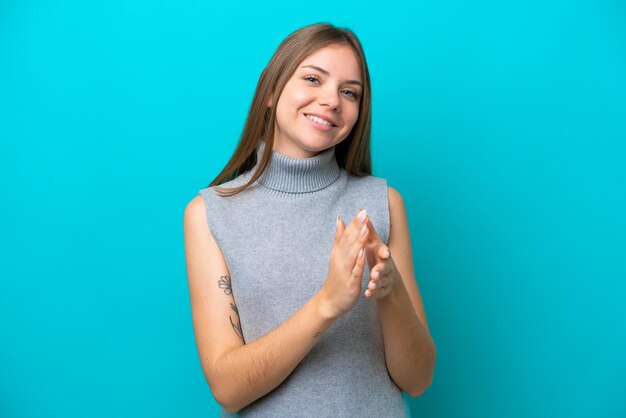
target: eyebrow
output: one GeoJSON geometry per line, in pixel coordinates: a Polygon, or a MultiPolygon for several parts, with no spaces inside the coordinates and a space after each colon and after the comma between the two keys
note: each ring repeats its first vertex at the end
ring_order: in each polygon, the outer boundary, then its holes
{"type": "MultiPolygon", "coordinates": [[[[312,65],[306,65],[299,68],[312,68],[326,75],[330,75],[330,73],[326,70],[320,67],[312,65]]],[[[347,80],[346,83],[349,84],[353,84],[358,85],[362,88],[362,84],[360,81],[356,80],[347,80]]]]}

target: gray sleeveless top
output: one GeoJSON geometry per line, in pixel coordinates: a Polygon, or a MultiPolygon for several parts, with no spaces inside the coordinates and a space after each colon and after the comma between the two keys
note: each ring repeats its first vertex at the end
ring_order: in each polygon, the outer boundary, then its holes
{"type": "MultiPolygon", "coordinates": [[[[269,166],[259,180],[242,192],[230,197],[220,197],[211,187],[198,191],[205,203],[209,228],[225,257],[232,280],[232,290],[239,312],[244,340],[249,343],[275,329],[305,304],[324,285],[336,226],[335,219],[338,213],[347,225],[361,208],[366,209],[375,228],[386,244],[389,233],[389,214],[387,184],[385,179],[370,176],[362,177],[351,176],[337,165],[333,147],[311,158],[295,159],[274,151],[269,166]]],[[[388,375],[385,363],[382,334],[378,318],[376,301],[365,298],[362,291],[357,305],[333,324],[289,376],[271,392],[239,411],[241,417],[404,417],[411,415],[401,392],[388,375]]],[[[221,186],[228,187],[245,184],[256,167],[221,186]]],[[[367,265],[363,278],[363,292],[367,283],[369,272],[367,265]]],[[[258,162],[264,146],[263,141],[256,151],[258,162]]],[[[222,410],[222,417],[238,416],[222,410]]]]}

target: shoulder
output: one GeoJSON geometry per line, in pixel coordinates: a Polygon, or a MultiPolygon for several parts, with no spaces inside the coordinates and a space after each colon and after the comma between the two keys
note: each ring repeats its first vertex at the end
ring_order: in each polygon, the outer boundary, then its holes
{"type": "Polygon", "coordinates": [[[404,209],[404,202],[402,197],[399,191],[390,186],[387,186],[387,188],[390,210],[391,210],[395,209],[396,211],[399,209],[404,209]]]}
{"type": "Polygon", "coordinates": [[[209,224],[210,210],[207,210],[206,202],[203,195],[199,194],[189,201],[185,207],[183,219],[183,229],[185,246],[191,248],[200,248],[207,252],[217,249],[215,238],[209,224]]]}
{"type": "Polygon", "coordinates": [[[197,225],[205,221],[206,213],[206,208],[203,197],[199,194],[188,202],[185,208],[183,218],[185,226],[197,225]]]}
{"type": "Polygon", "coordinates": [[[400,229],[408,229],[408,224],[407,215],[404,201],[399,191],[398,191],[390,186],[387,186],[388,194],[389,209],[390,225],[390,229],[397,231],[400,229]]]}
{"type": "Polygon", "coordinates": [[[204,200],[200,193],[197,195],[192,199],[188,202],[185,208],[185,214],[190,213],[195,213],[199,211],[200,209],[204,209],[204,200]]]}

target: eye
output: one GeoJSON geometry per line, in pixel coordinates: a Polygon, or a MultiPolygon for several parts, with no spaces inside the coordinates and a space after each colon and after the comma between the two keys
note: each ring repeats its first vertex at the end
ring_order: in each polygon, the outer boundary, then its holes
{"type": "Polygon", "coordinates": [[[319,82],[319,80],[316,76],[312,75],[306,75],[308,76],[304,76],[303,79],[308,81],[311,82],[316,81],[314,82],[319,82]]]}
{"type": "MultiPolygon", "coordinates": [[[[320,80],[317,76],[313,75],[307,75],[302,77],[302,79],[307,81],[307,82],[312,84],[315,83],[319,84],[320,80]]],[[[342,90],[342,94],[343,93],[352,99],[356,99],[360,96],[356,92],[349,90],[342,90]]]]}
{"type": "Polygon", "coordinates": [[[354,99],[355,99],[359,96],[358,95],[357,93],[350,90],[343,90],[343,92],[347,93],[348,96],[354,99]]]}

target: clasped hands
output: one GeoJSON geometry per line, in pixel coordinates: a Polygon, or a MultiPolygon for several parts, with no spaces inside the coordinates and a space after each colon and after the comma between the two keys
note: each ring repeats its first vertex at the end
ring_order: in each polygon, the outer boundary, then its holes
{"type": "Polygon", "coordinates": [[[365,297],[379,299],[386,297],[390,293],[400,277],[388,247],[382,240],[376,231],[366,211],[361,209],[347,228],[343,221],[337,216],[337,229],[335,239],[341,239],[350,228],[357,229],[361,239],[354,244],[365,241],[363,247],[370,271],[370,275],[367,287],[364,293],[365,297]]]}

